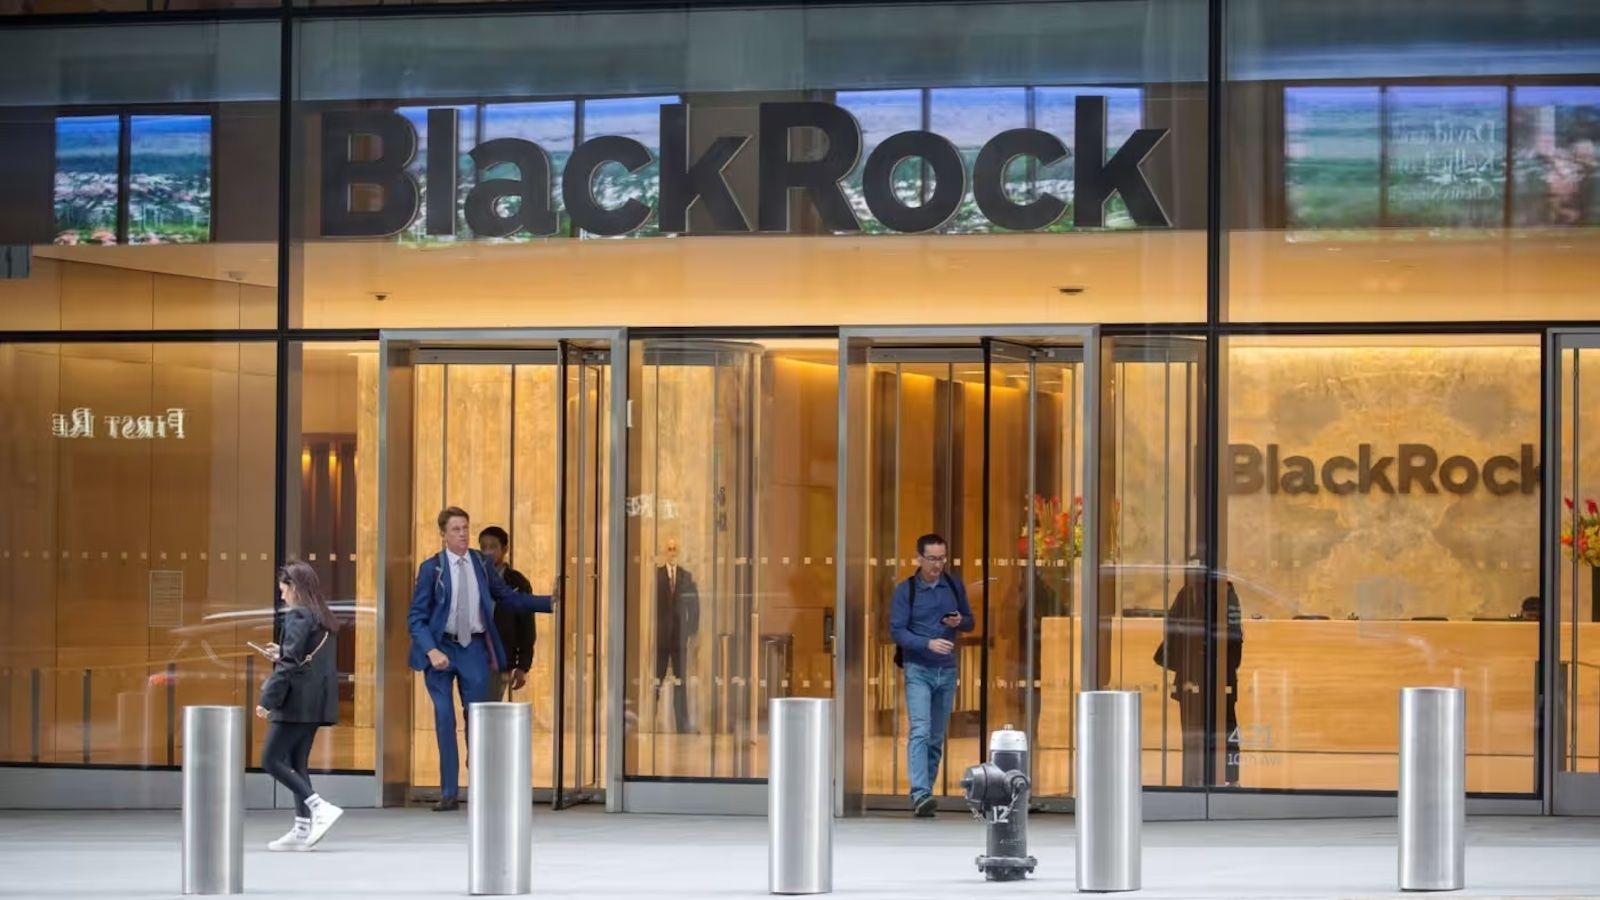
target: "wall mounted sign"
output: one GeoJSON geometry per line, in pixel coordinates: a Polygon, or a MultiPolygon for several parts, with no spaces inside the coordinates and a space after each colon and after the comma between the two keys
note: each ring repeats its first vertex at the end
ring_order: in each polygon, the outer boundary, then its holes
{"type": "MultiPolygon", "coordinates": [[[[660,107],[660,185],[658,210],[633,197],[609,207],[596,198],[595,179],[601,167],[618,166],[636,173],[656,160],[650,149],[635,139],[614,135],[593,137],[578,145],[567,159],[559,184],[565,210],[577,227],[595,235],[614,236],[637,231],[655,214],[662,233],[688,233],[688,210],[698,202],[712,222],[709,233],[750,233],[753,224],[723,176],[728,165],[753,141],[758,159],[755,231],[788,232],[792,193],[802,192],[828,232],[856,233],[862,228],[841,184],[859,164],[863,140],[859,121],[848,110],[826,101],[761,102],[756,134],[718,135],[698,159],[691,159],[690,107],[680,103],[660,107]],[[824,135],[826,149],[815,159],[793,159],[791,132],[807,130],[824,135]]],[[[1030,127],[1005,130],[986,141],[969,169],[961,151],[948,138],[927,130],[902,131],[874,147],[862,167],[863,194],[871,214],[891,231],[915,233],[937,230],[958,213],[969,189],[981,214],[997,227],[1030,232],[1050,227],[1067,214],[1067,202],[1047,192],[1021,203],[1005,189],[1010,163],[1025,157],[1045,166],[1073,156],[1073,223],[1079,227],[1103,227],[1107,200],[1120,193],[1135,225],[1167,228],[1171,223],[1139,166],[1169,132],[1160,128],[1138,128],[1108,160],[1106,97],[1086,94],[1076,98],[1073,148],[1048,131],[1030,127]],[[919,159],[932,171],[935,187],[925,202],[913,206],[895,195],[894,174],[901,161],[919,159]]],[[[393,110],[335,110],[321,114],[321,235],[332,237],[377,237],[397,234],[411,226],[421,210],[429,236],[456,234],[459,128],[456,108],[433,108],[426,116],[425,195],[409,167],[420,143],[413,122],[393,110]],[[376,145],[376,153],[357,156],[357,149],[376,145]],[[373,201],[357,208],[356,196],[373,201]]],[[[517,138],[494,138],[466,153],[478,173],[506,163],[516,168],[519,178],[480,178],[462,202],[465,222],[475,236],[553,235],[558,227],[550,153],[536,142],[517,138]]]]}
{"type": "Polygon", "coordinates": [[[1270,494],[1307,495],[1326,491],[1334,495],[1436,493],[1469,494],[1481,488],[1493,495],[1534,494],[1540,489],[1540,471],[1533,444],[1521,444],[1519,456],[1495,455],[1480,463],[1460,454],[1441,459],[1438,451],[1427,444],[1400,443],[1392,455],[1379,455],[1371,444],[1359,444],[1356,457],[1334,455],[1319,464],[1307,455],[1282,455],[1280,444],[1270,443],[1263,448],[1252,444],[1237,443],[1228,445],[1229,493],[1250,494],[1265,491],[1270,494]]]}
{"type": "Polygon", "coordinates": [[[101,435],[114,439],[141,440],[168,439],[185,439],[186,410],[182,408],[168,408],[163,415],[131,415],[109,414],[97,417],[90,407],[77,407],[69,412],[53,414],[51,418],[51,433],[53,437],[65,439],[91,439],[101,435]],[[98,423],[103,423],[103,428],[97,430],[98,423]]]}

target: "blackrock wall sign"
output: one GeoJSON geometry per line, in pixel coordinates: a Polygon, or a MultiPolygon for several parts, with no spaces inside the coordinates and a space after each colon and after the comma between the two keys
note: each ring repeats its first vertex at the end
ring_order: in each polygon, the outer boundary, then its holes
{"type": "MultiPolygon", "coordinates": [[[[848,234],[862,229],[841,185],[860,162],[862,135],[859,123],[849,111],[826,101],[766,102],[758,107],[758,133],[719,135],[697,159],[690,155],[690,108],[682,103],[661,106],[659,209],[632,198],[614,206],[601,205],[594,194],[598,170],[615,165],[635,173],[655,160],[651,150],[637,140],[620,136],[596,136],[577,146],[566,162],[559,186],[565,209],[578,228],[602,236],[627,235],[655,216],[662,233],[687,233],[690,206],[699,203],[712,223],[711,233],[782,232],[789,230],[791,198],[797,192],[809,200],[826,230],[848,234]],[[754,225],[724,178],[724,170],[756,139],[758,199],[754,225]],[[822,133],[826,149],[816,158],[791,158],[791,133],[803,129],[822,133]]],[[[1021,128],[1000,132],[983,145],[969,172],[960,150],[947,138],[926,130],[904,131],[885,139],[867,156],[862,172],[864,201],[872,214],[888,230],[915,234],[939,229],[959,211],[969,189],[981,214],[995,226],[1020,232],[1050,228],[1066,214],[1067,202],[1047,192],[1021,203],[1007,193],[1004,181],[1009,166],[1022,157],[1044,166],[1073,157],[1073,225],[1102,228],[1106,201],[1120,193],[1135,225],[1166,228],[1171,224],[1139,165],[1167,135],[1167,129],[1138,129],[1107,159],[1106,101],[1102,95],[1077,96],[1073,148],[1043,129],[1021,128]],[[901,162],[919,158],[933,172],[935,187],[925,203],[910,205],[895,195],[892,176],[901,162]]],[[[426,203],[417,180],[407,169],[419,147],[416,127],[402,115],[386,110],[329,111],[322,114],[320,231],[327,237],[371,237],[397,234],[411,226],[421,211],[428,235],[456,234],[458,118],[454,108],[427,111],[426,203]],[[356,148],[376,141],[376,153],[357,157],[356,148]],[[358,209],[358,192],[377,200],[358,209]]],[[[519,178],[481,178],[465,197],[463,217],[474,236],[552,235],[558,228],[550,154],[535,141],[499,137],[473,147],[467,154],[479,174],[502,163],[515,167],[519,178]]]]}

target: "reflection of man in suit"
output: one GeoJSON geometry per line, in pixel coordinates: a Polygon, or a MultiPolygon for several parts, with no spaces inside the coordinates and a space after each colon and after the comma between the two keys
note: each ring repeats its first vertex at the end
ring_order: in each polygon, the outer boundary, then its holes
{"type": "MultiPolygon", "coordinates": [[[[1184,582],[1167,613],[1164,625],[1164,641],[1155,653],[1155,662],[1173,672],[1171,695],[1179,704],[1183,746],[1182,759],[1184,786],[1203,786],[1204,778],[1206,696],[1203,690],[1206,669],[1205,626],[1208,599],[1206,569],[1193,563],[1185,571],[1184,582]]],[[[1226,692],[1223,699],[1224,783],[1232,787],[1239,783],[1239,729],[1237,717],[1238,673],[1242,659],[1242,617],[1239,599],[1231,582],[1227,582],[1226,632],[1218,637],[1224,651],[1226,692]]]]}
{"type": "Polygon", "coordinates": [[[665,563],[656,568],[656,678],[665,680],[669,664],[676,682],[672,688],[677,732],[690,733],[686,681],[686,673],[690,638],[697,632],[699,617],[699,600],[692,574],[677,563],[679,548],[677,539],[669,539],[664,546],[665,563]]]}

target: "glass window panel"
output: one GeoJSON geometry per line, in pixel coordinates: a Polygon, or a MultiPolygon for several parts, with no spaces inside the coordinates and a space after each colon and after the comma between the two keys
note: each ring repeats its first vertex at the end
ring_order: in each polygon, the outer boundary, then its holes
{"type": "Polygon", "coordinates": [[[634,343],[635,442],[629,449],[640,461],[629,489],[630,545],[639,549],[628,593],[627,728],[625,758],[627,775],[724,779],[767,777],[766,712],[769,699],[787,696],[829,697],[833,692],[833,660],[837,454],[837,341],[827,340],[707,341],[650,339],[634,343]]]}
{"type": "Polygon", "coordinates": [[[1359,321],[1414,320],[1563,320],[1589,317],[1593,285],[1600,276],[1600,236],[1594,232],[1596,75],[1600,70],[1600,19],[1569,6],[1486,0],[1441,21],[1412,4],[1369,5],[1356,10],[1262,0],[1229,0],[1227,7],[1227,172],[1223,180],[1228,247],[1225,316],[1235,321],[1359,321]]]}
{"type": "MultiPolygon", "coordinates": [[[[245,642],[274,639],[274,417],[257,413],[275,406],[276,352],[271,343],[61,344],[0,345],[0,492],[8,499],[0,523],[0,579],[8,599],[8,635],[0,654],[8,691],[0,761],[152,768],[181,766],[184,747],[178,727],[184,705],[253,706],[267,668],[245,642]]],[[[252,717],[247,732],[255,761],[266,729],[252,717]]],[[[320,740],[311,765],[332,767],[320,740]]]]}
{"type": "Polygon", "coordinates": [[[1285,147],[1285,187],[1289,228],[1331,229],[1376,226],[1380,220],[1380,190],[1382,95],[1377,87],[1296,87],[1284,89],[1285,147]]]}
{"type": "Polygon", "coordinates": [[[1393,87],[1386,92],[1387,114],[1386,220],[1396,227],[1487,227],[1503,225],[1505,216],[1506,144],[1506,90],[1502,88],[1440,87],[1393,87]]]}
{"type": "MultiPolygon", "coordinates": [[[[1467,791],[1529,793],[1534,785],[1539,629],[1523,619],[1525,600],[1540,594],[1540,351],[1536,339],[1490,336],[1467,338],[1233,338],[1227,346],[1225,424],[1228,442],[1220,458],[1225,529],[1221,573],[1239,597],[1240,641],[1219,644],[1217,666],[1237,670],[1237,728],[1218,722],[1217,746],[1239,752],[1238,783],[1244,788],[1394,790],[1398,691],[1405,686],[1445,684],[1465,688],[1467,711],[1467,791]]],[[[1216,597],[1218,622],[1233,614],[1216,597]]]]}
{"type": "Polygon", "coordinates": [[[104,25],[88,19],[78,27],[0,29],[0,56],[12,62],[0,75],[0,156],[7,162],[6,190],[0,198],[0,246],[8,247],[7,277],[0,279],[0,303],[9,329],[46,331],[97,330],[271,329],[278,324],[279,94],[279,24],[265,20],[104,25]]]}
{"type": "Polygon", "coordinates": [[[1512,140],[1514,175],[1515,223],[1520,226],[1591,226],[1600,224],[1600,163],[1595,149],[1600,143],[1600,87],[1590,86],[1513,87],[1513,129],[1512,140]]]}
{"type": "Polygon", "coordinates": [[[299,399],[290,405],[288,458],[298,460],[298,478],[291,480],[285,525],[287,552],[313,566],[342,625],[334,638],[340,676],[340,724],[320,731],[315,749],[327,769],[370,771],[374,769],[376,712],[375,683],[377,645],[377,510],[378,348],[375,342],[292,344],[289,358],[298,375],[299,399]]]}
{"type": "MultiPolygon", "coordinates": [[[[1097,0],[1085,3],[957,3],[919,20],[919,41],[905,41],[905,6],[671,10],[420,17],[317,17],[297,24],[296,120],[308,138],[295,164],[298,256],[290,319],[308,327],[495,325],[532,317],[547,325],[778,325],[921,321],[929,305],[982,306],[997,321],[1198,321],[1204,314],[1204,191],[1205,105],[1204,48],[1186,37],[1204,31],[1205,5],[1197,0],[1097,0]],[[632,136],[658,154],[660,106],[680,99],[691,108],[689,144],[696,160],[719,137],[745,134],[749,140],[722,174],[753,230],[760,218],[759,113],[762,104],[808,99],[835,102],[860,115],[867,155],[889,134],[918,128],[929,114],[962,145],[968,167],[991,126],[1038,124],[1071,139],[1072,90],[1109,96],[1112,152],[1137,128],[1165,129],[1166,135],[1139,167],[1172,225],[1134,227],[1119,195],[1107,201],[1108,226],[1076,260],[1065,284],[1056,254],[1039,251],[1038,234],[992,234],[969,195],[946,235],[893,234],[865,211],[860,166],[844,174],[845,200],[862,231],[824,220],[803,192],[791,192],[781,238],[713,228],[705,201],[690,208],[689,242],[661,247],[658,209],[632,235],[651,241],[564,242],[515,236],[486,254],[464,227],[430,254],[414,254],[384,236],[323,236],[325,180],[316,139],[319,117],[337,110],[477,104],[482,118],[476,141],[502,131],[493,108],[573,103],[578,120],[569,139],[548,106],[550,129],[529,125],[559,168],[575,140],[607,135],[632,136]]],[[[634,176],[607,165],[596,180],[603,203],[659,202],[659,166],[634,176]]],[[[901,166],[894,188],[910,198],[926,191],[921,165],[901,166]]],[[[1070,162],[1042,175],[1064,201],[1072,202],[1070,162]]],[[[799,128],[790,145],[803,158],[824,148],[815,133],[799,128]]],[[[1010,174],[1016,199],[1031,197],[1029,164],[1019,161],[1010,174]]],[[[1070,210],[1051,230],[1074,231],[1070,210]]]]}

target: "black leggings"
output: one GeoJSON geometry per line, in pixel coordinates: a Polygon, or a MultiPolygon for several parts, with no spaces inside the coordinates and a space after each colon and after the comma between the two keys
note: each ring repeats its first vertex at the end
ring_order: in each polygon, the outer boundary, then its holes
{"type": "Polygon", "coordinates": [[[310,818],[310,813],[305,801],[314,793],[308,774],[309,756],[319,725],[312,723],[272,722],[269,727],[262,753],[262,766],[265,771],[294,794],[296,801],[296,815],[303,818],[310,818]]]}

